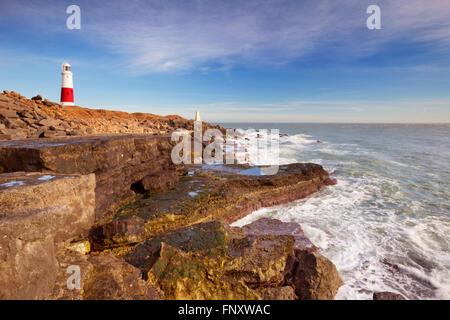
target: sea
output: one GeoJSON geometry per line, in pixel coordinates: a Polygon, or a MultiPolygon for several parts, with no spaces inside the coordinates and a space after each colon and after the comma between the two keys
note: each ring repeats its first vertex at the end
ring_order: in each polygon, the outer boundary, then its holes
{"type": "Polygon", "coordinates": [[[263,217],[275,218],[283,221],[300,223],[307,237],[318,247],[320,252],[335,264],[345,284],[339,290],[335,299],[372,299],[373,292],[384,291],[399,293],[408,299],[450,299],[450,124],[359,124],[273,123],[220,123],[224,127],[244,130],[253,129],[278,129],[281,136],[279,143],[279,164],[310,162],[320,164],[338,181],[337,185],[329,186],[306,198],[282,205],[258,210],[233,224],[241,226],[263,217]]]}

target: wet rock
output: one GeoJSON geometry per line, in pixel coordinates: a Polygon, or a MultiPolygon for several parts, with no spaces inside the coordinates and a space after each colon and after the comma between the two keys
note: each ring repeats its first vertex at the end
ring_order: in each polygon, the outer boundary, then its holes
{"type": "Polygon", "coordinates": [[[170,299],[260,299],[259,295],[245,284],[243,279],[233,279],[224,277],[222,265],[226,262],[227,230],[220,222],[209,222],[191,226],[166,234],[155,237],[136,247],[125,257],[126,261],[139,268],[148,282],[155,284],[161,287],[166,297],[170,299]]]}
{"type": "Polygon", "coordinates": [[[405,298],[400,294],[395,293],[391,292],[374,292],[373,295],[373,300],[405,300],[405,298]]]}
{"type": "Polygon", "coordinates": [[[297,295],[301,300],[332,300],[340,287],[344,284],[336,268],[332,262],[318,252],[310,252],[302,250],[295,250],[295,262],[293,268],[293,277],[292,281],[297,295]]]}
{"type": "Polygon", "coordinates": [[[295,243],[294,248],[309,251],[316,251],[317,249],[305,235],[301,227],[298,223],[292,222],[282,222],[276,219],[262,218],[247,225],[243,226],[244,232],[251,235],[292,235],[295,239],[295,243]]]}
{"type": "Polygon", "coordinates": [[[219,222],[213,221],[214,222],[202,223],[176,230],[172,232],[160,235],[152,238],[139,245],[135,248],[125,257],[126,261],[142,270],[144,276],[153,264],[160,249],[163,242],[180,250],[186,252],[194,252],[206,256],[224,256],[226,251],[226,240],[227,234],[223,225],[219,222]]]}
{"type": "MultiPolygon", "coordinates": [[[[176,189],[156,194],[149,199],[141,197],[137,197],[117,212],[115,218],[126,219],[135,215],[144,219],[147,235],[156,235],[174,230],[203,221],[218,220],[227,224],[237,220],[262,207],[268,207],[284,203],[308,196],[327,185],[330,179],[328,174],[320,165],[310,164],[292,164],[284,166],[277,175],[267,176],[245,176],[238,174],[227,174],[227,172],[212,172],[198,169],[193,176],[185,175],[176,189]]],[[[300,228],[297,232],[297,243],[304,248],[315,249],[303,236],[300,228]]],[[[227,166],[228,170],[234,170],[235,166],[227,166]]],[[[292,228],[299,228],[298,225],[292,228]]]]}

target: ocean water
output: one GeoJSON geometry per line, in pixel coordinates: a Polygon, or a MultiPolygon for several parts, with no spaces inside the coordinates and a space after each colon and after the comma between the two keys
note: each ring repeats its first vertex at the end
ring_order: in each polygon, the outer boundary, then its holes
{"type": "Polygon", "coordinates": [[[399,293],[410,299],[450,299],[450,125],[400,124],[254,124],[222,123],[224,127],[231,128],[278,129],[289,136],[280,138],[280,163],[311,162],[321,164],[338,181],[337,185],[327,187],[307,198],[283,205],[259,210],[234,224],[243,225],[262,217],[270,217],[300,223],[306,234],[322,253],[335,264],[346,284],[339,289],[336,299],[371,299],[373,291],[390,291],[399,293]]]}

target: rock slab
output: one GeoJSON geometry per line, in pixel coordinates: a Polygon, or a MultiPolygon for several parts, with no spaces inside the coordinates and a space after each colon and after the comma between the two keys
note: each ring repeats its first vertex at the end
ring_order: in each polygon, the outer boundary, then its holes
{"type": "Polygon", "coordinates": [[[0,174],[0,299],[45,299],[53,289],[59,267],[56,257],[56,248],[58,244],[67,243],[87,233],[94,222],[95,198],[95,175],[46,175],[39,173],[10,173],[12,174],[0,174]]]}

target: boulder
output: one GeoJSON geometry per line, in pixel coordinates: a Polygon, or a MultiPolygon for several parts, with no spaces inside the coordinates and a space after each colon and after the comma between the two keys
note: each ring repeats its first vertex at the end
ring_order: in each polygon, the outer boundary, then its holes
{"type": "Polygon", "coordinates": [[[291,235],[254,235],[250,236],[245,236],[241,238],[231,237],[228,246],[228,253],[231,258],[226,261],[223,268],[224,276],[232,282],[239,281],[244,281],[249,287],[254,288],[272,286],[279,286],[285,281],[285,273],[288,263],[289,255],[293,253],[294,239],[291,235]]]}
{"type": "Polygon", "coordinates": [[[49,100],[47,98],[43,100],[43,104],[47,106],[60,106],[60,104],[49,100]]]}
{"type": "Polygon", "coordinates": [[[293,267],[293,275],[292,282],[294,286],[296,295],[302,300],[333,300],[340,286],[344,284],[334,264],[324,256],[317,252],[311,252],[304,250],[296,250],[294,256],[296,260],[293,267]]]}
{"type": "Polygon", "coordinates": [[[90,300],[148,300],[163,299],[164,295],[157,286],[143,280],[142,279],[140,271],[136,268],[125,262],[121,259],[109,254],[90,257],[89,262],[93,265],[93,269],[85,281],[83,287],[83,299],[90,300]]]}
{"type": "Polygon", "coordinates": [[[174,188],[178,185],[179,177],[177,171],[168,171],[168,170],[157,175],[147,176],[142,179],[142,187],[144,191],[150,193],[154,193],[163,192],[174,188]]]}
{"type": "Polygon", "coordinates": [[[14,110],[8,109],[0,108],[0,119],[12,119],[19,118],[19,116],[17,114],[14,110]]]}
{"type": "Polygon", "coordinates": [[[18,132],[17,133],[22,135],[25,133],[26,129],[27,126],[25,122],[20,119],[10,118],[4,120],[4,124],[5,124],[7,128],[14,129],[20,129],[16,131],[18,132]]]}
{"type": "Polygon", "coordinates": [[[26,131],[19,129],[8,129],[7,132],[11,137],[11,139],[15,140],[20,139],[26,139],[28,135],[26,131]]]}
{"type": "Polygon", "coordinates": [[[49,127],[45,127],[39,135],[40,138],[46,138],[59,137],[66,136],[66,132],[62,130],[57,130],[53,127],[47,128],[49,127]]]}
{"type": "Polygon", "coordinates": [[[52,126],[56,127],[60,125],[61,123],[61,121],[59,120],[47,118],[41,120],[37,123],[41,126],[48,127],[52,126]]]}
{"type": "Polygon", "coordinates": [[[0,175],[0,242],[0,299],[44,299],[49,295],[55,283],[58,270],[58,262],[56,258],[56,245],[70,241],[87,233],[94,221],[95,195],[95,175],[48,175],[40,173],[12,173],[0,175]]]}
{"type": "Polygon", "coordinates": [[[201,259],[183,252],[165,243],[162,243],[155,262],[147,273],[147,281],[157,285],[163,290],[165,297],[169,299],[212,300],[260,299],[260,296],[254,291],[249,288],[242,282],[232,283],[224,280],[210,269],[207,266],[201,259]]]}
{"type": "Polygon", "coordinates": [[[220,222],[215,221],[211,222],[197,224],[179,229],[174,231],[151,238],[135,247],[129,254],[125,256],[125,260],[131,264],[139,268],[145,275],[154,263],[163,243],[187,253],[194,252],[203,256],[209,256],[222,257],[225,255],[227,242],[226,241],[227,233],[224,226],[220,222]]]}

